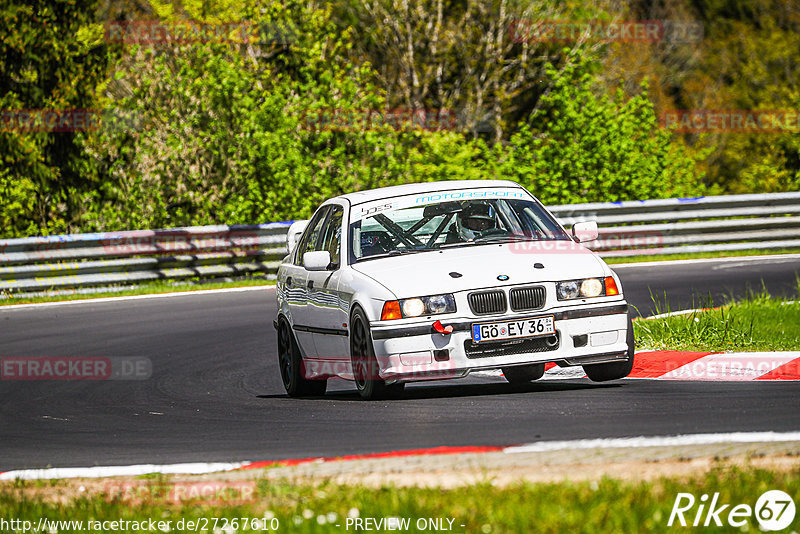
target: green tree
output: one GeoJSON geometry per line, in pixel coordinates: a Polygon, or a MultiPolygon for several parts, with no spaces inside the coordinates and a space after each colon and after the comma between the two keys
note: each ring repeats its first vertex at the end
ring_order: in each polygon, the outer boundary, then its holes
{"type": "MultiPolygon", "coordinates": [[[[708,24],[706,47],[694,83],[684,85],[684,98],[689,109],[754,110],[786,112],[795,116],[800,108],[800,63],[796,60],[800,45],[800,18],[795,3],[782,0],[759,0],[751,2],[741,2],[734,0],[707,1],[704,7],[705,14],[713,24],[708,24]]],[[[700,136],[687,136],[697,147],[714,149],[707,161],[709,179],[731,193],[794,191],[800,190],[800,132],[795,119],[794,125],[782,132],[774,131],[743,133],[714,132],[700,136]]]]}
{"type": "Polygon", "coordinates": [[[550,65],[546,71],[552,82],[551,90],[540,99],[537,109],[512,137],[508,146],[500,151],[499,173],[526,185],[539,198],[548,203],[569,203],[657,198],[697,193],[699,188],[694,161],[670,132],[660,129],[644,85],[638,95],[627,100],[620,89],[611,96],[598,85],[592,71],[595,65],[587,59],[572,55],[567,65],[559,71],[550,65]]]}
{"type": "Polygon", "coordinates": [[[95,4],[94,0],[52,0],[23,3],[3,2],[0,6],[4,29],[0,34],[0,109],[4,114],[0,137],[0,219],[2,235],[9,237],[69,231],[80,227],[81,197],[97,186],[89,167],[92,163],[85,158],[76,132],[52,132],[40,127],[21,128],[14,115],[20,110],[92,110],[96,103],[96,88],[105,80],[109,57],[108,47],[100,39],[101,28],[94,24],[95,4]]]}
{"type": "Polygon", "coordinates": [[[554,2],[519,2],[511,0],[487,0],[479,2],[465,2],[458,0],[422,0],[398,2],[390,0],[338,0],[335,15],[341,25],[352,27],[356,37],[353,44],[354,55],[368,59],[375,67],[377,85],[386,91],[388,104],[393,107],[424,108],[445,108],[458,110],[463,119],[462,128],[474,135],[481,135],[495,142],[508,139],[515,123],[529,114],[546,88],[542,83],[546,61],[555,62],[564,55],[563,45],[576,51],[597,50],[603,46],[600,42],[577,40],[565,44],[532,38],[531,28],[539,21],[561,20],[569,21],[609,18],[615,0],[554,2]]]}
{"type": "MultiPolygon", "coordinates": [[[[383,95],[371,82],[375,74],[368,63],[357,65],[347,59],[352,36],[332,24],[330,9],[313,8],[303,3],[253,2],[236,15],[273,35],[291,37],[277,41],[171,44],[155,47],[133,46],[118,65],[115,80],[108,85],[107,97],[126,109],[141,110],[144,128],[139,131],[98,132],[87,137],[86,148],[98,163],[104,178],[88,222],[95,229],[169,226],[218,223],[248,223],[306,217],[322,200],[340,193],[412,181],[479,176],[480,146],[468,143],[462,134],[427,130],[407,124],[397,129],[382,115],[386,105],[383,95]]],[[[210,22],[229,20],[229,11],[201,12],[184,4],[185,13],[171,13],[169,6],[156,6],[156,12],[177,23],[186,18],[210,22]]]]}

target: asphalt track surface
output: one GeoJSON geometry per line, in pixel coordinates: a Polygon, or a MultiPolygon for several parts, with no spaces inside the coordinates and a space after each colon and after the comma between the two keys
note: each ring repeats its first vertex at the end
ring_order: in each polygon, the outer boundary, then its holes
{"type": "MultiPolygon", "coordinates": [[[[146,356],[153,362],[153,377],[144,381],[42,382],[0,381],[0,471],[23,468],[282,459],[315,456],[333,456],[439,446],[507,445],[545,440],[742,431],[800,431],[800,413],[797,409],[800,382],[680,382],[628,380],[598,385],[585,380],[548,381],[514,388],[498,378],[475,377],[454,381],[409,385],[402,400],[362,402],[349,382],[332,381],[325,397],[292,400],[285,395],[277,370],[274,331],[271,324],[275,311],[274,290],[0,310],[0,356],[146,356]]],[[[686,308],[709,294],[717,302],[764,286],[773,294],[794,295],[800,262],[797,258],[618,268],[627,298],[645,316],[653,311],[650,294],[669,294],[671,309],[686,308]]]]}

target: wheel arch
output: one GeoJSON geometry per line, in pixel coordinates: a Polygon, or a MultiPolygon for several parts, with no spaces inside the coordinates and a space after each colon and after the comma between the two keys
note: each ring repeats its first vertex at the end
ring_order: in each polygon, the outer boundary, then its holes
{"type": "Polygon", "coordinates": [[[349,311],[349,317],[351,321],[355,309],[360,308],[364,313],[368,322],[371,323],[379,321],[384,303],[388,300],[392,300],[393,296],[386,299],[380,299],[369,296],[366,292],[356,292],[350,302],[349,311]]]}

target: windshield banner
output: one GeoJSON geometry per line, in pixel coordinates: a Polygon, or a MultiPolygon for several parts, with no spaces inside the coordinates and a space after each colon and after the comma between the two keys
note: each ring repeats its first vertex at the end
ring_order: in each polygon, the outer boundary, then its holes
{"type": "Polygon", "coordinates": [[[382,212],[449,201],[453,201],[485,199],[519,199],[530,200],[531,198],[524,190],[517,188],[493,188],[491,189],[474,189],[430,192],[374,201],[355,206],[351,212],[351,221],[355,222],[382,212]]]}

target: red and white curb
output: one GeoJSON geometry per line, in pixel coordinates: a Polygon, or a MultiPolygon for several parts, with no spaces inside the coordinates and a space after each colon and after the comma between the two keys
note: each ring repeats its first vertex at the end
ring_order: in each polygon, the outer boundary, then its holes
{"type": "Polygon", "coordinates": [[[31,469],[0,472],[0,480],[20,480],[112,477],[119,476],[135,476],[154,473],[196,475],[273,467],[284,467],[312,463],[321,463],[414,456],[493,452],[507,454],[582,450],[589,449],[606,449],[689,446],[696,445],[800,442],[800,432],[737,432],[733,433],[719,433],[660,436],[548,441],[508,446],[486,446],[442,447],[393,451],[389,452],[333,457],[315,457],[267,461],[247,461],[231,463],[190,463],[159,465],[151,464],[120,466],[100,466],[80,468],[63,468],[31,469]]]}
{"type": "MultiPolygon", "coordinates": [[[[800,380],[800,351],[722,353],[687,351],[644,351],[636,353],[633,370],[627,378],[632,379],[676,380],[687,381],[740,381],[763,380],[800,380]]],[[[558,368],[555,364],[548,364],[543,380],[587,378],[581,367],[558,368]]]]}
{"type": "MultiPolygon", "coordinates": [[[[730,353],[687,351],[644,351],[636,353],[633,368],[627,379],[675,380],[688,381],[705,381],[800,380],[800,351],[772,352],[752,352],[730,353]]],[[[581,366],[560,368],[555,363],[547,363],[544,376],[539,380],[589,379],[581,366]]],[[[474,374],[488,376],[502,376],[501,370],[479,372],[474,374]]]]}
{"type": "Polygon", "coordinates": [[[733,381],[768,380],[800,380],[800,351],[775,352],[751,352],[729,353],[697,352],[676,351],[670,352],[656,351],[637,353],[633,370],[629,378],[672,380],[733,381]]]}

